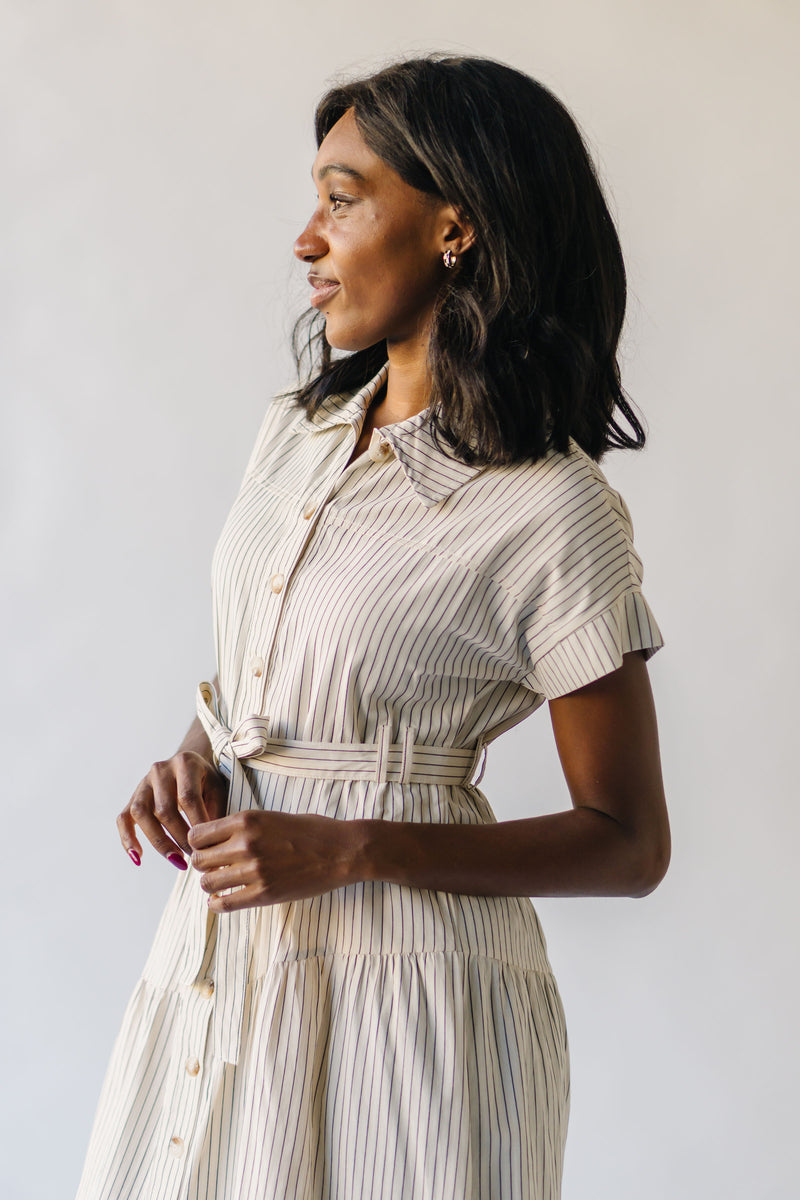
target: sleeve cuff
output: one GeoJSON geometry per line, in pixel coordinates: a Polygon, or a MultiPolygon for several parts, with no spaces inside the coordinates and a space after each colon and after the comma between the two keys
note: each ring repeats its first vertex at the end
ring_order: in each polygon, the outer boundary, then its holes
{"type": "Polygon", "coordinates": [[[646,658],[651,657],[663,644],[663,638],[647,602],[639,591],[623,593],[612,607],[572,632],[536,662],[526,681],[527,685],[550,700],[573,691],[619,668],[624,654],[633,651],[643,651],[646,658]]]}

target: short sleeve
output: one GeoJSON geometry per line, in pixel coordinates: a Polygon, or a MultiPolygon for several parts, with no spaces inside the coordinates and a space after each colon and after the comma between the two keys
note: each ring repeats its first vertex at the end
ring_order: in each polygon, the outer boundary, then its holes
{"type": "Polygon", "coordinates": [[[575,458],[572,471],[566,472],[557,499],[543,517],[536,539],[543,545],[519,614],[518,645],[526,687],[550,700],[571,692],[621,667],[624,653],[641,650],[648,659],[664,644],[661,632],[642,591],[642,563],[634,548],[630,516],[623,500],[609,485],[596,465],[582,456],[575,458]]]}

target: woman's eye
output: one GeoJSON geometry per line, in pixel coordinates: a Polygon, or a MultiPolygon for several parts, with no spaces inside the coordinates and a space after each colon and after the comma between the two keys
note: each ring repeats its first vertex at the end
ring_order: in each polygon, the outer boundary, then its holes
{"type": "Polygon", "coordinates": [[[347,203],[345,198],[335,194],[329,194],[329,200],[332,212],[336,212],[347,203]]]}

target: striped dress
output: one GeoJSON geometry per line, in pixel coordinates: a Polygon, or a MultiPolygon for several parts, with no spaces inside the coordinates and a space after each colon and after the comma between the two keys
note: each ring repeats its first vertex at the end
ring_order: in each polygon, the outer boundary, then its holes
{"type": "MultiPolygon", "coordinates": [[[[481,469],[452,459],[434,444],[424,413],[374,432],[368,451],[348,465],[370,402],[386,378],[387,367],[359,393],[331,399],[311,418],[283,398],[272,403],[214,557],[214,605],[220,692],[201,684],[196,702],[221,768],[231,781],[230,811],[249,808],[397,821],[485,823],[496,819],[474,779],[487,743],[542,705],[617,668],[626,650],[655,651],[662,639],[645,601],[627,510],[595,464],[577,447],[535,463],[481,469]]],[[[131,998],[106,1076],[78,1197],[84,1200],[557,1200],[570,1095],[565,1019],[535,911],[527,898],[484,898],[377,883],[356,884],[312,899],[217,916],[209,914],[195,871],[178,877],[140,981],[131,998]]]]}

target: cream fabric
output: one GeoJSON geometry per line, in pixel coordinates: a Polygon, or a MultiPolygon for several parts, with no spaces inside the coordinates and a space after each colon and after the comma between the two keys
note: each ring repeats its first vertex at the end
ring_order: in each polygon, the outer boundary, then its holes
{"type": "MultiPolygon", "coordinates": [[[[221,766],[231,778],[231,810],[247,807],[415,822],[493,822],[485,795],[469,779],[485,745],[544,703],[617,668],[626,650],[655,651],[662,639],[644,598],[627,509],[581,450],[507,468],[474,468],[449,458],[432,440],[425,413],[375,432],[368,452],[347,466],[371,399],[385,379],[386,367],[362,392],[330,400],[311,419],[283,398],[272,403],[214,557],[214,608],[221,697],[200,689],[221,766]],[[402,755],[412,745],[440,751],[442,762],[462,762],[461,782],[416,779],[402,755]],[[331,758],[320,746],[367,747],[364,771],[325,773],[331,758]],[[283,746],[299,771],[272,771],[262,758],[283,746]]],[[[357,884],[311,900],[210,917],[193,870],[178,878],[142,977],[126,1012],[102,1094],[78,1200],[212,1200],[367,1200],[555,1200],[558,1194],[570,1089],[564,1014],[534,910],[528,899],[482,898],[379,884],[357,884]]]]}

